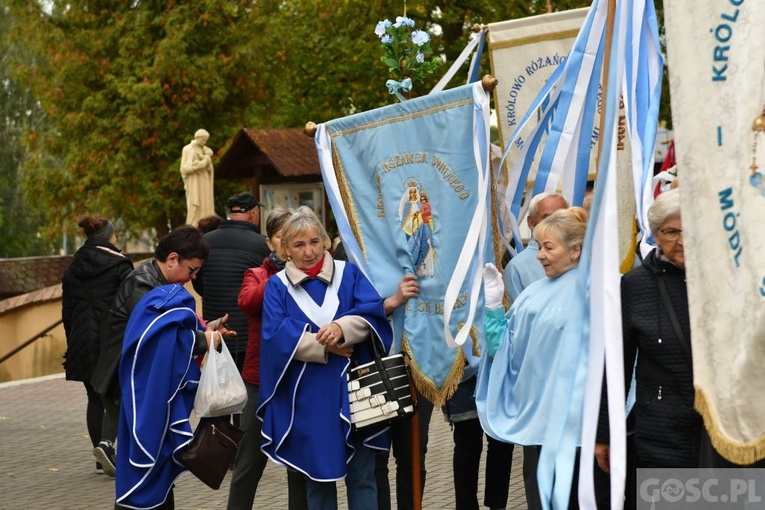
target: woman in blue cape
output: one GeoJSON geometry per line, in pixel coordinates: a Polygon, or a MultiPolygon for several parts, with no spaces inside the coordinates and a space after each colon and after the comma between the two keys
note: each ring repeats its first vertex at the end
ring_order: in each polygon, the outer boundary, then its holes
{"type": "Polygon", "coordinates": [[[522,292],[505,316],[501,303],[504,287],[502,274],[490,263],[485,270],[486,317],[485,324],[488,356],[482,357],[476,394],[476,403],[482,425],[488,435],[502,441],[529,446],[541,446],[538,475],[540,495],[545,508],[576,508],[576,494],[570,494],[581,432],[585,369],[580,360],[586,360],[588,345],[587,336],[583,333],[585,296],[581,289],[578,264],[587,223],[565,208],[555,212],[536,226],[534,233],[539,245],[538,258],[544,269],[546,277],[533,283],[522,292]]]}
{"type": "Polygon", "coordinates": [[[193,437],[189,420],[201,372],[194,358],[206,352],[211,342],[218,346],[222,334],[204,328],[197,317],[195,299],[179,284],[159,286],[147,293],[137,304],[130,316],[125,333],[119,376],[122,395],[118,433],[119,454],[117,458],[116,487],[116,509],[174,509],[173,486],[175,480],[187,469],[179,463],[179,455],[193,437]]]}
{"type": "Polygon", "coordinates": [[[351,428],[346,372],[351,364],[363,364],[373,359],[371,342],[380,340],[386,353],[391,347],[392,333],[384,312],[382,298],[355,265],[334,260],[324,249],[325,230],[314,212],[302,206],[284,224],[281,236],[289,258],[284,269],[269,279],[264,296],[261,344],[261,375],[260,398],[257,414],[262,421],[263,451],[274,461],[301,471],[308,476],[307,493],[310,509],[337,509],[336,481],[345,478],[349,508],[356,510],[377,509],[374,470],[375,449],[386,450],[388,445],[383,429],[360,432],[351,428]]]}

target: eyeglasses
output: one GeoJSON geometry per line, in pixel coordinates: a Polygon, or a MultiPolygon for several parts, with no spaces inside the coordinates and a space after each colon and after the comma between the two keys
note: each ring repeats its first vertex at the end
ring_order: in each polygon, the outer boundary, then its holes
{"type": "Polygon", "coordinates": [[[201,268],[201,266],[197,267],[194,267],[189,264],[184,260],[181,262],[186,262],[186,265],[188,269],[189,273],[189,275],[197,275],[201,268]]]}
{"type": "Polygon", "coordinates": [[[679,239],[683,234],[683,230],[677,229],[658,229],[664,236],[667,241],[675,241],[679,239]]]}

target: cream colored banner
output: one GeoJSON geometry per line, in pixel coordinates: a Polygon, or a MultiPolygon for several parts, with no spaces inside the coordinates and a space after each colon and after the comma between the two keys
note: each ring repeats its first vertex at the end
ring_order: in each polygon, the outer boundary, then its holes
{"type": "Polygon", "coordinates": [[[765,168],[765,133],[759,133],[755,158],[760,168],[755,172],[751,169],[754,134],[752,126],[765,104],[765,2],[759,0],[675,0],[664,3],[673,119],[681,196],[685,255],[690,308],[696,400],[696,407],[703,416],[714,445],[723,456],[736,463],[749,463],[765,457],[765,266],[765,190],[759,173],[765,168]]]}
{"type": "MultiPolygon", "coordinates": [[[[532,102],[558,65],[563,62],[571,49],[589,8],[578,9],[489,24],[489,49],[493,75],[500,81],[494,92],[494,97],[500,135],[504,149],[532,102]]],[[[500,186],[506,185],[507,173],[517,159],[524,142],[524,137],[536,124],[536,118],[525,127],[507,157],[503,174],[505,182],[499,182],[500,186]]],[[[543,139],[535,161],[538,162],[544,143],[543,139]]],[[[530,173],[532,179],[536,172],[536,167],[530,173]]],[[[595,126],[600,122],[596,119],[595,126]]]]}

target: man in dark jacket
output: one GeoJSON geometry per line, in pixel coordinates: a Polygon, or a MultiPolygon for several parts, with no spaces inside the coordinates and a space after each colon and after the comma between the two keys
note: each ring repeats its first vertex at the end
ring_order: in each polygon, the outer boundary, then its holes
{"type": "Polygon", "coordinates": [[[211,320],[229,314],[228,327],[238,333],[235,337],[226,339],[226,343],[241,373],[244,362],[248,336],[248,320],[236,303],[246,269],[259,267],[270,252],[264,236],[259,233],[257,226],[260,220],[260,203],[251,193],[242,192],[229,198],[227,203],[230,213],[230,219],[222,222],[218,228],[204,235],[211,248],[207,261],[193,282],[194,289],[202,298],[204,319],[211,320]]]}

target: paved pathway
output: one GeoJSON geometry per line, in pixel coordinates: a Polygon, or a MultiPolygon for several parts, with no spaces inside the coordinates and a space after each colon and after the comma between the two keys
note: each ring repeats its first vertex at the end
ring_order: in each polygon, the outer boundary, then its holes
{"type": "MultiPolygon", "coordinates": [[[[86,395],[82,383],[68,382],[60,375],[18,382],[0,384],[0,510],[68,510],[113,508],[114,490],[113,478],[95,473],[95,459],[92,455],[85,424],[86,395]]],[[[427,459],[428,474],[423,509],[454,509],[454,500],[451,466],[452,440],[449,426],[443,421],[441,412],[435,411],[431,422],[429,448],[427,459]]],[[[175,491],[177,510],[222,509],[226,507],[230,475],[226,479],[219,491],[213,491],[188,473],[179,478],[175,491]]],[[[286,473],[280,466],[269,464],[260,483],[254,508],[269,509],[287,509],[286,473]]],[[[516,448],[508,509],[526,509],[522,484],[520,448],[516,448]]],[[[391,490],[395,495],[395,466],[391,465],[391,490]]],[[[347,509],[344,497],[339,508],[347,509]]],[[[479,501],[482,501],[483,481],[481,483],[479,501]]]]}

